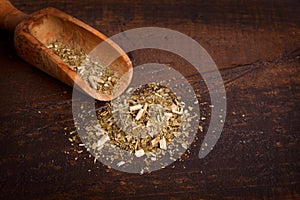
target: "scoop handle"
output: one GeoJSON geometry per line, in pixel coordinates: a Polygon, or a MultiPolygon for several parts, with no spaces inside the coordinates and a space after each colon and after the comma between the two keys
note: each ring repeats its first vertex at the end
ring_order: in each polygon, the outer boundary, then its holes
{"type": "Polygon", "coordinates": [[[0,28],[3,29],[7,30],[13,33],[17,25],[23,20],[28,17],[28,15],[17,9],[7,0],[0,0],[0,28]]]}

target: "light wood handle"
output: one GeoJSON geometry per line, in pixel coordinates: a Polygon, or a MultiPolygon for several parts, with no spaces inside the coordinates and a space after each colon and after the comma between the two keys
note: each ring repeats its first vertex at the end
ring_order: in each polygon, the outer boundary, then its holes
{"type": "Polygon", "coordinates": [[[7,0],[0,0],[0,28],[3,29],[7,30],[13,33],[17,25],[24,19],[28,17],[28,15],[17,9],[7,0]]]}

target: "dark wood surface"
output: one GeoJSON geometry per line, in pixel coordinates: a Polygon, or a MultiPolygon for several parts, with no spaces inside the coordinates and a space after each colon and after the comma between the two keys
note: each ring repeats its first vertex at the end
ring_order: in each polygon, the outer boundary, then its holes
{"type": "MultiPolygon", "coordinates": [[[[13,4],[27,14],[45,7],[56,7],[91,25],[109,36],[129,29],[147,26],[157,26],[173,29],[188,35],[205,47],[217,64],[225,82],[228,101],[227,119],[220,139],[212,152],[206,158],[199,160],[197,155],[209,121],[203,121],[204,133],[197,133],[200,139],[191,146],[191,154],[185,157],[183,162],[178,161],[164,169],[143,175],[125,173],[110,169],[99,163],[94,164],[88,153],[77,154],[68,140],[68,132],[74,128],[71,106],[72,89],[24,62],[14,53],[13,36],[0,30],[0,84],[1,88],[0,123],[0,199],[223,199],[247,198],[256,199],[300,199],[300,128],[299,124],[300,76],[300,1],[243,1],[239,0],[217,1],[163,1],[95,1],[28,1],[12,0],[13,4]]],[[[134,65],[150,62],[172,63],[183,70],[186,63],[176,56],[154,50],[147,50],[130,53],[134,65]]],[[[209,102],[209,97],[196,75],[195,89],[202,95],[201,102],[209,102]]],[[[209,109],[203,106],[202,110],[209,120],[209,109]]]]}

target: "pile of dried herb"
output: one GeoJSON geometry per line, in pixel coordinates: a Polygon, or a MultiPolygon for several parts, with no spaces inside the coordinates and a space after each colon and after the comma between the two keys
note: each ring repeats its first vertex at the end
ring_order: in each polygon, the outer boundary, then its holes
{"type": "Polygon", "coordinates": [[[105,94],[112,94],[114,90],[117,86],[119,79],[108,67],[103,66],[97,62],[92,60],[83,50],[79,50],[68,46],[60,42],[56,41],[46,46],[50,49],[57,55],[68,65],[70,69],[76,72],[85,82],[89,84],[92,89],[98,90],[105,94]]]}
{"type": "Polygon", "coordinates": [[[191,128],[197,126],[198,115],[189,104],[180,101],[181,98],[170,89],[158,83],[149,83],[136,89],[130,88],[117,98],[109,102],[104,106],[95,108],[95,104],[78,104],[80,112],[75,116],[74,121],[84,147],[94,156],[94,163],[98,160],[109,167],[120,168],[125,171],[132,172],[140,171],[140,173],[149,172],[155,169],[162,168],[177,160],[182,161],[181,156],[185,152],[189,153],[188,147],[194,139],[195,134],[191,128]]]}

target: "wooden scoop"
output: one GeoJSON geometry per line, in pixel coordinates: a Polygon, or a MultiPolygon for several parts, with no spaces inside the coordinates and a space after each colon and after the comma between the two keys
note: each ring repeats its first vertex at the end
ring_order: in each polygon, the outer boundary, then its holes
{"type": "Polygon", "coordinates": [[[0,0],[0,28],[14,32],[14,44],[17,52],[21,58],[45,72],[61,81],[71,86],[77,83],[78,88],[96,99],[101,100],[108,101],[119,95],[126,89],[130,82],[132,77],[132,65],[130,60],[124,51],[119,46],[109,39],[103,34],[86,24],[65,13],[54,8],[46,8],[28,15],[18,10],[7,0],[0,0]],[[98,45],[104,41],[109,49],[104,53],[106,57],[110,53],[119,55],[108,67],[112,70],[117,77],[121,78],[119,87],[114,95],[104,94],[100,91],[93,89],[86,83],[57,56],[51,50],[46,47],[46,45],[55,41],[59,41],[73,48],[80,49],[88,54],[98,45]]]}

